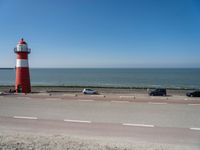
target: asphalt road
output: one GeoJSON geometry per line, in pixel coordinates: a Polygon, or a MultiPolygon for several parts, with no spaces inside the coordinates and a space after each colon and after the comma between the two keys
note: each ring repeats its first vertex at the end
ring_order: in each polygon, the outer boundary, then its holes
{"type": "Polygon", "coordinates": [[[84,99],[76,100],[65,100],[57,98],[39,98],[17,97],[8,97],[10,96],[2,97],[0,95],[0,130],[8,130],[29,132],[60,133],[65,133],[75,135],[110,137],[115,137],[123,139],[129,138],[134,141],[137,141],[170,144],[183,145],[188,145],[196,148],[200,148],[200,105],[180,104],[154,103],[138,103],[123,101],[96,101],[84,99]]]}

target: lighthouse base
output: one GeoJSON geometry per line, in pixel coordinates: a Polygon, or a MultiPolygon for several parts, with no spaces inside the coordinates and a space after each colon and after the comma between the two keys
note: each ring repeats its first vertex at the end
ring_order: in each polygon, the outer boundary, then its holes
{"type": "Polygon", "coordinates": [[[30,77],[29,72],[29,68],[16,68],[16,82],[15,87],[16,93],[30,93],[31,91],[30,77]]]}

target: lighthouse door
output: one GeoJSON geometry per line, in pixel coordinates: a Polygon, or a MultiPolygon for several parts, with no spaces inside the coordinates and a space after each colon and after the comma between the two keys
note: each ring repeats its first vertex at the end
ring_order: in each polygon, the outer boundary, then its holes
{"type": "Polygon", "coordinates": [[[18,93],[22,93],[22,86],[20,85],[18,85],[17,91],[18,93]]]}

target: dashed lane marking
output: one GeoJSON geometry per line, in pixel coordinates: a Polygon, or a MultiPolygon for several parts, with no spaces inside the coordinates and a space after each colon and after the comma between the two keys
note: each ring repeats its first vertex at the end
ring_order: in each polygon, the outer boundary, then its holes
{"type": "Polygon", "coordinates": [[[112,101],[110,102],[117,103],[129,103],[129,101],[112,101]]]}
{"type": "Polygon", "coordinates": [[[93,102],[94,100],[81,99],[76,100],[82,102],[93,102]]]}
{"type": "Polygon", "coordinates": [[[45,98],[45,100],[61,100],[61,98],[45,98]]]}
{"type": "Polygon", "coordinates": [[[142,127],[156,127],[154,125],[142,124],[135,124],[127,123],[123,123],[124,126],[129,126],[142,127]]]}
{"type": "Polygon", "coordinates": [[[150,104],[154,104],[159,105],[166,104],[168,103],[161,103],[151,102],[147,103],[150,104]]]}
{"type": "Polygon", "coordinates": [[[67,122],[80,123],[91,123],[91,121],[79,120],[72,120],[66,119],[63,121],[67,122]]]}
{"type": "Polygon", "coordinates": [[[92,97],[105,97],[105,95],[89,95],[92,97]]]}
{"type": "Polygon", "coordinates": [[[15,116],[12,118],[19,119],[30,119],[34,120],[39,119],[37,117],[33,117],[23,116],[15,116]]]}
{"type": "Polygon", "coordinates": [[[190,130],[199,130],[200,132],[200,128],[190,128],[190,130]]]}
{"type": "Polygon", "coordinates": [[[135,96],[120,96],[120,98],[135,98],[135,96]]]}
{"type": "Polygon", "coordinates": [[[190,106],[200,106],[200,104],[187,104],[190,106]]]}

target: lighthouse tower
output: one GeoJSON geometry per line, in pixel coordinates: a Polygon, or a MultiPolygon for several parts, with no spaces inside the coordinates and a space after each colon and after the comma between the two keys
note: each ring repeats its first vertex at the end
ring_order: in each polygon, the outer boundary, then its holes
{"type": "Polygon", "coordinates": [[[15,52],[17,56],[16,61],[16,80],[15,89],[17,93],[30,93],[31,91],[30,77],[29,73],[28,56],[29,52],[30,54],[30,49],[29,49],[27,44],[24,40],[23,37],[16,46],[18,47],[14,48],[14,52],[15,52]]]}

